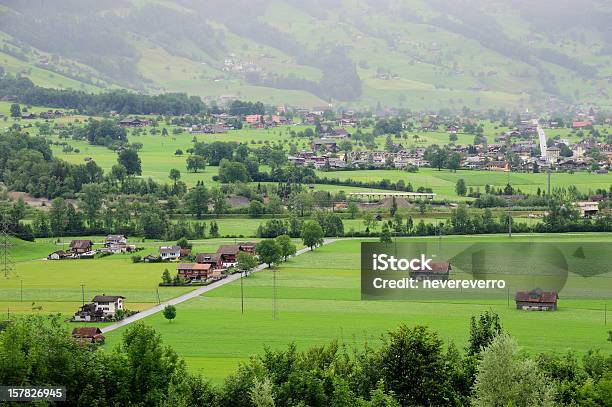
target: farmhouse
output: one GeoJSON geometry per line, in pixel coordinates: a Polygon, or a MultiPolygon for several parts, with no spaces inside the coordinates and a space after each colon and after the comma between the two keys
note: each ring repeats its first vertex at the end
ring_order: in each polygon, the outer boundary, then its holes
{"type": "Polygon", "coordinates": [[[105,339],[100,329],[96,327],[79,327],[73,329],[72,333],[72,337],[80,343],[86,344],[93,343],[104,343],[105,339]]]}
{"type": "Polygon", "coordinates": [[[62,250],[60,250],[49,254],[47,258],[50,260],[61,260],[71,256],[70,255],[70,254],[62,250]]]}
{"type": "Polygon", "coordinates": [[[75,254],[81,254],[86,253],[91,251],[93,246],[93,242],[90,240],[72,240],[70,244],[70,251],[75,254]]]}
{"type": "Polygon", "coordinates": [[[196,257],[196,262],[200,264],[209,264],[212,269],[219,269],[223,268],[223,262],[220,253],[199,253],[196,257]]]}
{"type": "Polygon", "coordinates": [[[599,209],[599,205],[598,202],[582,201],[580,202],[576,202],[576,206],[577,206],[580,212],[582,217],[590,217],[598,214],[599,209]]]}
{"type": "Polygon", "coordinates": [[[546,292],[538,289],[526,292],[520,291],[516,293],[515,300],[517,309],[528,310],[551,311],[557,310],[557,304],[558,296],[557,292],[546,292]]]}
{"type": "Polygon", "coordinates": [[[319,151],[323,149],[327,151],[336,152],[337,152],[337,143],[335,140],[325,139],[316,139],[311,142],[311,147],[313,151],[319,151]]]}
{"type": "Polygon", "coordinates": [[[410,278],[417,280],[448,280],[451,267],[450,263],[444,262],[437,263],[429,263],[431,270],[410,270],[410,278]]]}
{"type": "Polygon", "coordinates": [[[181,250],[180,246],[162,246],[159,250],[161,260],[177,260],[180,258],[181,254],[181,250]]]}
{"type": "Polygon", "coordinates": [[[143,120],[136,118],[133,119],[127,118],[122,120],[119,123],[120,126],[125,127],[140,127],[152,124],[150,120],[143,120]]]}
{"type": "Polygon", "coordinates": [[[105,249],[113,253],[124,253],[129,251],[133,248],[127,245],[127,238],[123,235],[108,235],[105,239],[105,249]]]}
{"type": "Polygon", "coordinates": [[[74,321],[99,321],[114,317],[117,311],[124,311],[124,301],[125,297],[121,296],[109,296],[103,295],[101,296],[95,296],[90,303],[83,305],[80,309],[74,316],[74,321]]]}
{"type": "Polygon", "coordinates": [[[210,264],[190,263],[192,264],[179,264],[177,267],[178,275],[184,279],[193,281],[194,280],[205,280],[207,279],[212,268],[210,264]]]}
{"type": "Polygon", "coordinates": [[[221,257],[222,262],[224,267],[236,266],[235,265],[237,261],[237,256],[240,251],[240,245],[223,245],[218,248],[217,252],[221,257]]]}

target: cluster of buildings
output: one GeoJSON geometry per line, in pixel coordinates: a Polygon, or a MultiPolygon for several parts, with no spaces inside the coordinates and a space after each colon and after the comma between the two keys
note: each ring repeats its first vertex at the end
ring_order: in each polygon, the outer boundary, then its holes
{"type": "Polygon", "coordinates": [[[124,235],[108,235],[105,239],[103,247],[94,250],[94,242],[88,239],[77,239],[70,242],[68,250],[59,250],[52,253],[47,256],[47,260],[79,259],[80,258],[92,258],[98,253],[107,253],[118,254],[132,252],[136,250],[135,245],[129,245],[127,239],[124,235]]]}
{"type": "Polygon", "coordinates": [[[178,276],[183,280],[192,282],[196,281],[217,280],[223,278],[224,274],[223,272],[229,268],[237,266],[237,257],[240,252],[244,252],[254,256],[256,243],[250,242],[242,242],[231,245],[221,245],[215,253],[198,253],[195,257],[195,262],[178,264],[177,267],[178,276]]]}
{"type": "Polygon", "coordinates": [[[220,246],[215,253],[198,253],[194,256],[191,255],[191,250],[182,248],[179,246],[163,246],[159,248],[158,254],[151,254],[144,257],[143,261],[147,263],[162,262],[176,262],[189,258],[196,261],[189,263],[178,263],[177,268],[178,276],[187,281],[196,281],[217,280],[224,277],[224,273],[228,268],[237,266],[237,257],[240,252],[245,252],[254,256],[256,243],[252,242],[241,242],[234,244],[220,246]]]}

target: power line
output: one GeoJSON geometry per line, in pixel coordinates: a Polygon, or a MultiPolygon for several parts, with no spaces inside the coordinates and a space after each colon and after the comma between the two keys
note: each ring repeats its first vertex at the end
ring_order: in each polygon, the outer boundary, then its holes
{"type": "Polygon", "coordinates": [[[3,273],[5,278],[8,278],[10,274],[14,272],[15,264],[13,259],[11,255],[11,249],[13,245],[10,238],[9,229],[6,219],[0,225],[0,260],[3,273]]]}

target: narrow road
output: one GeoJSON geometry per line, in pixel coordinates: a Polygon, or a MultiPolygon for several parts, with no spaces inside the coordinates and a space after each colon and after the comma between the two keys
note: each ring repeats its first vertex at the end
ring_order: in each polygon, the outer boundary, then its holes
{"type": "MultiPolygon", "coordinates": [[[[223,279],[201,287],[180,296],[174,298],[148,309],[144,310],[122,320],[107,326],[101,328],[102,333],[106,333],[140,320],[162,311],[167,305],[176,305],[199,296],[210,291],[239,279],[242,273],[236,273],[223,279]]],[[[251,270],[251,273],[259,272],[269,267],[267,264],[262,264],[251,270]]],[[[306,247],[297,251],[293,257],[303,254],[310,251],[310,248],[306,247]]],[[[328,244],[339,239],[324,239],[323,245],[328,244]]]]}

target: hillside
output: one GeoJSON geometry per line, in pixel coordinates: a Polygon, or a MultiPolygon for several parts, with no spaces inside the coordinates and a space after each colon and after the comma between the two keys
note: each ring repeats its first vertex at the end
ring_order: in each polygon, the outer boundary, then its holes
{"type": "Polygon", "coordinates": [[[531,2],[524,0],[479,2],[472,0],[229,0],[110,0],[103,2],[88,0],[0,0],[0,66],[8,72],[24,74],[40,85],[93,91],[119,87],[145,92],[182,91],[216,100],[231,98],[260,100],[266,103],[310,106],[333,105],[355,107],[394,106],[414,109],[516,107],[543,107],[580,104],[612,107],[612,4],[602,0],[563,0],[563,8],[554,0],[531,2]]]}

